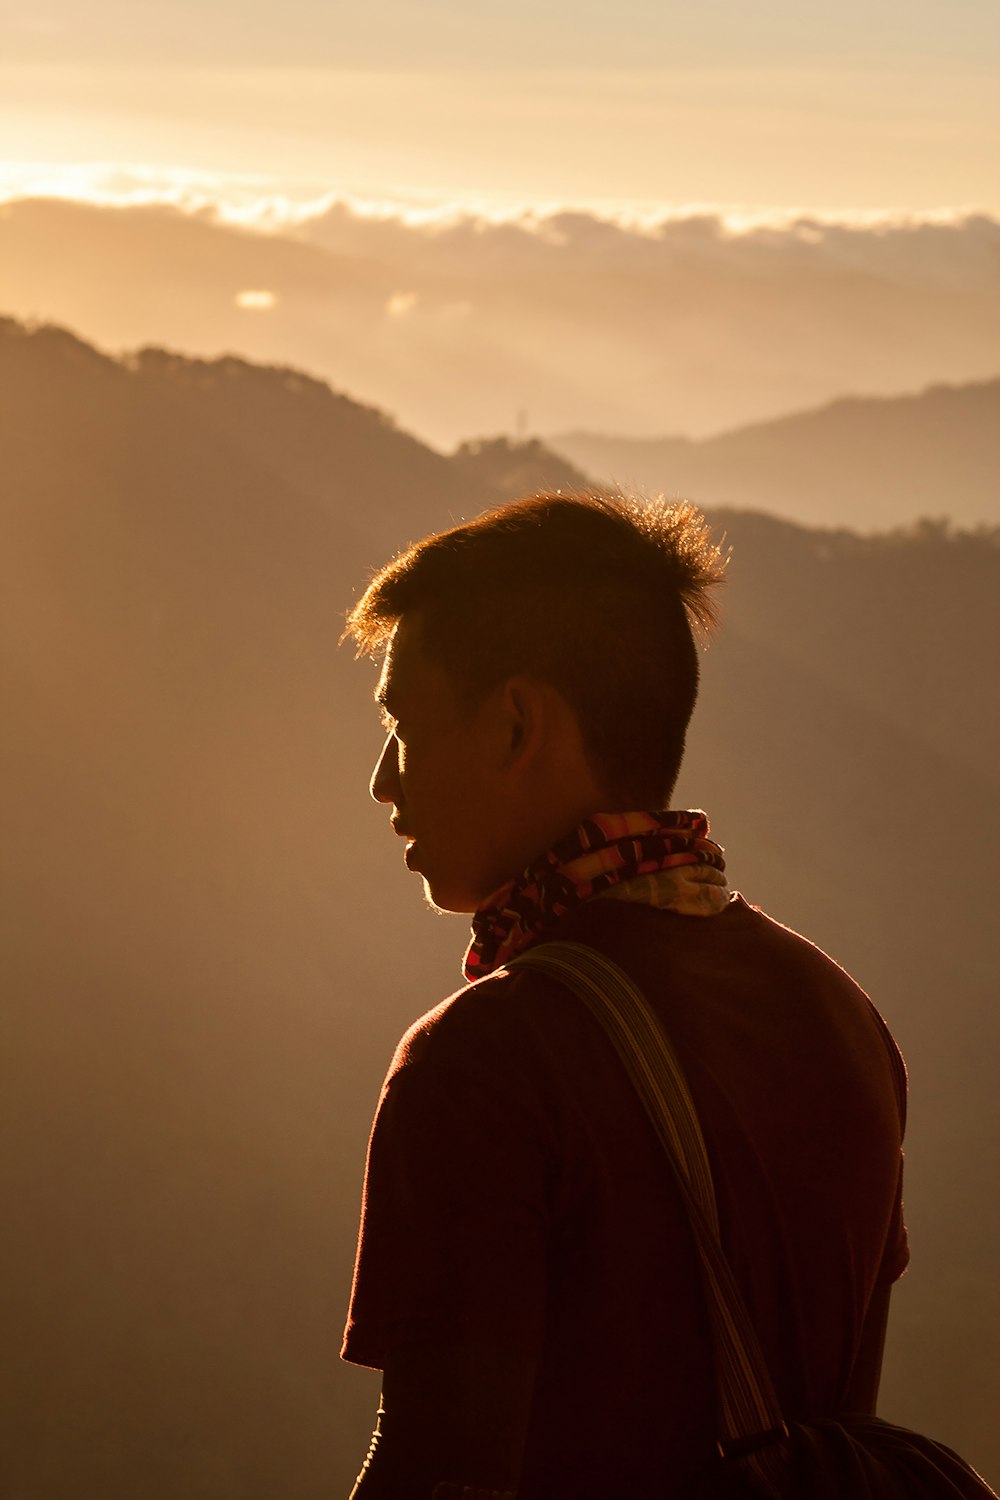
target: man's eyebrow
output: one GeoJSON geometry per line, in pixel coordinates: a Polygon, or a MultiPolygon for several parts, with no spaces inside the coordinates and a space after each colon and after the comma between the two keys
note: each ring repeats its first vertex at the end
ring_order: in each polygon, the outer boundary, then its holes
{"type": "Polygon", "coordinates": [[[389,734],[395,730],[397,719],[392,707],[393,699],[391,688],[380,683],[373,695],[383,727],[389,734]]]}

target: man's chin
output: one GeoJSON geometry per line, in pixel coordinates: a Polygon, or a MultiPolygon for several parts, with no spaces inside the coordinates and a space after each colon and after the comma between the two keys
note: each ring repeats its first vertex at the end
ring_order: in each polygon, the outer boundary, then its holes
{"type": "Polygon", "coordinates": [[[423,879],[425,901],[437,912],[469,915],[476,910],[478,904],[474,899],[454,890],[449,890],[447,886],[435,881],[425,873],[423,879]]]}

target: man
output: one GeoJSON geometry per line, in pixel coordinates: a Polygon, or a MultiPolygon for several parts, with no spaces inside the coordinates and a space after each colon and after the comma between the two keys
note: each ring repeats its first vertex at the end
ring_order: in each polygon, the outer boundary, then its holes
{"type": "Polygon", "coordinates": [[[388,735],[371,784],[434,906],[474,914],[465,988],[422,1017],[401,1041],[384,1086],[370,1141],[361,1234],[343,1357],[384,1371],[378,1427],[353,1495],[362,1500],[517,1494],[519,1500],[668,1500],[711,1458],[719,1429],[710,1343],[693,1239],[665,1158],[616,1055],[581,1001],[549,977],[505,964],[550,936],[591,944],[623,966],[654,1006],[683,1064],[711,1157],[724,1244],[757,1327],[786,1416],[874,1409],[890,1287],[907,1262],[900,1193],[905,1077],[897,1050],[863,992],[820,951],[727,891],[722,854],[702,814],[668,810],[699,678],[693,627],[708,627],[722,562],[692,506],[636,506],[618,498],[548,496],[515,503],[414,546],[379,573],[348,618],[360,652],[385,652],[378,692],[388,735]]]}

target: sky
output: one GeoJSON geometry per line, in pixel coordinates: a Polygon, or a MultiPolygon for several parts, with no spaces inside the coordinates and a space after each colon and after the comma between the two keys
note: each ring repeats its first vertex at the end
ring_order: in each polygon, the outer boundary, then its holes
{"type": "Polygon", "coordinates": [[[410,0],[286,0],[281,6],[205,0],[41,0],[36,6],[5,0],[0,15],[0,137],[8,164],[76,166],[97,162],[256,180],[296,199],[317,189],[411,202],[447,199],[484,206],[571,202],[579,206],[704,204],[819,210],[926,210],[961,207],[999,210],[1000,10],[992,0],[843,0],[836,6],[809,0],[703,0],[696,6],[671,0],[558,0],[541,7],[523,0],[444,0],[416,5],[410,0]]]}
{"type": "Polygon", "coordinates": [[[1000,9],[993,0],[823,1],[558,0],[541,7],[523,0],[285,0],[281,7],[224,0],[41,0],[36,6],[0,1],[0,314],[57,320],[112,351],[160,341],[196,354],[237,353],[301,365],[442,445],[507,425],[524,409],[539,431],[582,425],[638,434],[711,432],[848,393],[889,393],[996,374],[1000,173],[1000,9]]]}

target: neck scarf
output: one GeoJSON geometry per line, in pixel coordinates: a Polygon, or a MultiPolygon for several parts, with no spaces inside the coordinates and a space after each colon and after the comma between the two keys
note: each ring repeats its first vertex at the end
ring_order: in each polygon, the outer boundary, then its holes
{"type": "MultiPolygon", "coordinates": [[[[722,848],[708,837],[709,822],[702,811],[671,811],[594,814],[530,864],[523,874],[498,889],[472,916],[473,938],[465,958],[464,973],[470,981],[488,974],[551,933],[561,920],[585,901],[605,894],[626,895],[622,884],[653,875],[659,878],[649,885],[663,890],[662,873],[686,866],[706,866],[721,873],[726,868],[722,848]]],[[[718,876],[710,876],[703,894],[718,892],[718,876]]]]}

